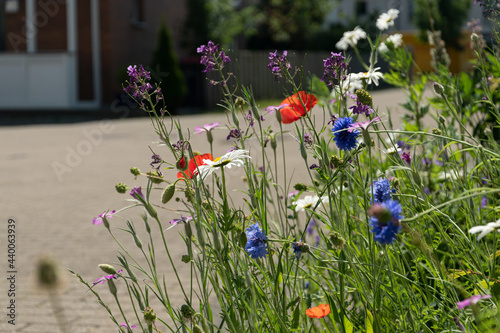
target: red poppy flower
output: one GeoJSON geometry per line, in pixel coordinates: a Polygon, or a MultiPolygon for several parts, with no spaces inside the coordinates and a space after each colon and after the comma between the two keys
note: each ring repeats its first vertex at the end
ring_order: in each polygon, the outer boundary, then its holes
{"type": "Polygon", "coordinates": [[[208,153],[201,155],[197,155],[189,161],[188,168],[188,169],[184,171],[177,174],[177,178],[185,178],[185,175],[186,176],[192,179],[197,172],[197,167],[206,164],[202,161],[205,160],[214,160],[213,156],[209,153],[208,153]]]}
{"type": "Polygon", "coordinates": [[[326,316],[331,312],[329,304],[320,304],[319,306],[311,308],[306,310],[306,315],[311,318],[322,318],[326,316]]]}
{"type": "Polygon", "coordinates": [[[317,98],[312,94],[307,94],[303,91],[301,91],[289,97],[284,100],[280,105],[281,108],[280,111],[282,119],[282,123],[289,124],[294,122],[304,116],[308,112],[315,106],[317,102],[317,98]]]}

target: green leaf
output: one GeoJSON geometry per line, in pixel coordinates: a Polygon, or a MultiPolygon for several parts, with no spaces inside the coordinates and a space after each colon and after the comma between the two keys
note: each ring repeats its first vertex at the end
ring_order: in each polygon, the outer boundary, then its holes
{"type": "Polygon", "coordinates": [[[373,327],[373,316],[369,310],[367,310],[366,323],[366,332],[368,333],[372,333],[374,332],[373,327]]]}
{"type": "Polygon", "coordinates": [[[352,333],[354,328],[354,325],[350,322],[346,316],[344,316],[344,323],[345,333],[352,333]]]}

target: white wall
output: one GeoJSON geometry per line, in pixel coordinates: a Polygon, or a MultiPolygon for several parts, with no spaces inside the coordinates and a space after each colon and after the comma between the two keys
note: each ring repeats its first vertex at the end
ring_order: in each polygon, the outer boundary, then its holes
{"type": "Polygon", "coordinates": [[[57,53],[11,54],[5,53],[0,55],[0,109],[64,109],[74,107],[76,103],[76,83],[74,70],[75,66],[75,59],[74,55],[63,53],[57,53]]]}

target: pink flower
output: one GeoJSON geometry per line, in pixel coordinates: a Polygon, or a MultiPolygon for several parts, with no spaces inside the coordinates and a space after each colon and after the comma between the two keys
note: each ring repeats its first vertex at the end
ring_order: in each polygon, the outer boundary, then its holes
{"type": "Polygon", "coordinates": [[[194,130],[194,133],[197,134],[201,134],[206,131],[207,132],[208,132],[215,128],[219,126],[221,124],[218,122],[214,122],[216,123],[206,124],[202,126],[196,126],[194,130]]]}
{"type": "Polygon", "coordinates": [[[124,270],[120,270],[116,272],[118,273],[101,277],[97,279],[93,282],[93,285],[99,284],[103,284],[107,281],[109,280],[116,279],[118,278],[118,274],[119,274],[124,270]]]}
{"type": "Polygon", "coordinates": [[[128,328],[132,330],[135,328],[140,327],[136,325],[131,325],[131,326],[126,323],[122,323],[121,325],[120,323],[120,326],[128,328]]]}
{"type": "Polygon", "coordinates": [[[113,214],[115,213],[115,210],[110,211],[106,212],[105,212],[99,215],[97,215],[99,216],[95,218],[94,217],[92,221],[93,225],[99,225],[103,223],[103,218],[109,218],[107,219],[113,218],[113,214]]]}
{"type": "Polygon", "coordinates": [[[268,106],[265,110],[268,114],[272,114],[277,111],[279,111],[283,108],[289,106],[288,102],[279,106],[268,106]]]}
{"type": "Polygon", "coordinates": [[[469,298],[459,302],[457,302],[458,309],[463,309],[463,308],[468,306],[477,304],[480,300],[484,299],[488,299],[492,297],[491,295],[474,295],[469,298]]]}
{"type": "Polygon", "coordinates": [[[351,125],[348,129],[349,132],[351,133],[356,130],[358,129],[367,130],[367,129],[372,123],[376,123],[380,121],[380,119],[378,116],[367,122],[357,122],[351,125]]]}

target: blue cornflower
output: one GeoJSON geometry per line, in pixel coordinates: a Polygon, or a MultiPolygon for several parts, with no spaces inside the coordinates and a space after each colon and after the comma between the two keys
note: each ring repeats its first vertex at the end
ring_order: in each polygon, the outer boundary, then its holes
{"type": "Polygon", "coordinates": [[[334,140],[337,146],[340,150],[344,150],[349,151],[356,147],[357,142],[357,138],[359,134],[358,130],[349,131],[348,128],[353,124],[354,120],[348,116],[344,118],[339,118],[335,123],[332,130],[334,134],[334,140]]]}
{"type": "Polygon", "coordinates": [[[267,238],[266,234],[263,233],[257,222],[246,229],[247,241],[245,248],[245,251],[249,254],[251,258],[256,259],[265,257],[268,253],[266,244],[267,238]]]}
{"type": "Polygon", "coordinates": [[[379,178],[379,180],[373,182],[373,197],[372,202],[375,203],[382,203],[386,201],[391,199],[391,194],[390,183],[388,179],[383,178],[379,178]]]}
{"type": "Polygon", "coordinates": [[[375,203],[371,208],[369,212],[371,216],[370,221],[371,232],[374,233],[374,239],[382,244],[391,244],[396,240],[396,235],[400,232],[402,228],[399,220],[403,218],[401,214],[402,208],[400,203],[395,200],[388,200],[382,203],[375,203]]]}
{"type": "Polygon", "coordinates": [[[301,250],[300,243],[296,242],[293,242],[292,245],[293,250],[295,257],[297,260],[300,259],[301,255],[301,250]]]}

